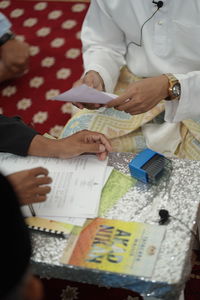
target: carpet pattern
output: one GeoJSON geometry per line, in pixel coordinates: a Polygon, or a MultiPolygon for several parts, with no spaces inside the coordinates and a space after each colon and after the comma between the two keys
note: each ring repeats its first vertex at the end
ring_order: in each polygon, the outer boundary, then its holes
{"type": "Polygon", "coordinates": [[[81,76],[82,70],[82,64],[80,34],[81,25],[88,7],[88,3],[58,2],[13,1],[5,0],[0,2],[0,11],[9,18],[13,25],[13,31],[17,34],[17,38],[28,42],[30,46],[30,67],[28,73],[20,78],[5,83],[0,86],[0,112],[8,116],[19,115],[27,123],[32,125],[38,132],[43,133],[47,132],[57,137],[71,115],[71,105],[64,102],[48,100],[53,96],[62,92],[72,87],[73,83],[81,76]]]}
{"type": "MultiPolygon", "coordinates": [[[[30,67],[28,73],[22,77],[5,83],[0,85],[0,112],[8,116],[18,115],[22,117],[24,121],[34,127],[38,132],[43,133],[47,132],[56,137],[57,137],[71,115],[71,106],[69,103],[53,101],[49,100],[51,97],[72,87],[73,83],[80,77],[83,70],[82,66],[80,33],[81,25],[89,4],[87,0],[77,2],[74,0],[53,1],[9,0],[0,1],[0,11],[6,15],[11,21],[13,25],[13,29],[16,34],[18,39],[27,41],[30,45],[30,67]]],[[[55,279],[42,279],[45,289],[46,299],[51,300],[55,300],[59,299],[66,300],[98,300],[102,299],[129,300],[138,300],[142,299],[139,295],[126,290],[116,289],[98,288],[95,286],[55,279]]],[[[198,253],[198,258],[185,289],[185,300],[200,300],[200,256],[198,253]]]]}

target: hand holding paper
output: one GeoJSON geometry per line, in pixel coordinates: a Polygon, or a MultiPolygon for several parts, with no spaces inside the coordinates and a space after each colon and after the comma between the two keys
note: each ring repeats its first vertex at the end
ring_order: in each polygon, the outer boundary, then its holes
{"type": "MultiPolygon", "coordinates": [[[[73,84],[73,87],[76,87],[85,84],[89,87],[95,89],[99,91],[105,91],[105,87],[104,82],[102,78],[99,73],[93,70],[91,70],[89,71],[77,81],[73,84]]],[[[103,106],[104,106],[104,104],[92,103],[88,103],[72,102],[72,104],[80,109],[81,109],[85,108],[90,110],[97,109],[103,106]]]]}
{"type": "Polygon", "coordinates": [[[105,104],[113,99],[117,97],[117,95],[107,93],[99,91],[95,89],[91,88],[84,84],[79,86],[78,86],[71,89],[59,95],[52,98],[52,100],[56,100],[73,102],[90,103],[105,104]]]}

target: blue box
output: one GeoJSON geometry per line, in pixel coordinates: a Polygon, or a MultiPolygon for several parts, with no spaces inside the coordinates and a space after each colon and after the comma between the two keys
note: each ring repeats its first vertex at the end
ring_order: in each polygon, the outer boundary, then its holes
{"type": "Polygon", "coordinates": [[[135,158],[129,163],[129,167],[132,178],[133,177],[145,183],[154,182],[159,178],[164,168],[165,162],[165,157],[161,154],[154,151],[148,148],[137,154],[135,158]]]}

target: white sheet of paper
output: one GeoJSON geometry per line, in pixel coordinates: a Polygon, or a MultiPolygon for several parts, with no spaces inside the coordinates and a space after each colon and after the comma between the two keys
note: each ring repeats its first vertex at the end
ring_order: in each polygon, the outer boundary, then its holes
{"type": "MultiPolygon", "coordinates": [[[[67,217],[92,218],[97,216],[101,192],[104,181],[107,164],[107,160],[103,161],[99,161],[95,155],[85,155],[70,159],[65,160],[53,158],[46,158],[30,156],[26,157],[21,157],[13,154],[1,153],[0,156],[0,170],[6,175],[19,171],[36,167],[46,167],[49,171],[49,176],[52,177],[53,181],[51,185],[51,192],[48,194],[47,201],[39,203],[33,205],[37,216],[40,217],[67,217]]],[[[24,207],[24,212],[26,216],[30,216],[29,209],[24,207]]]]}
{"type": "MultiPolygon", "coordinates": [[[[86,220],[86,218],[78,218],[62,217],[51,217],[51,221],[52,220],[65,223],[70,224],[77,226],[83,226],[86,220]]],[[[48,217],[44,217],[44,218],[49,219],[48,217]]]]}
{"type": "Polygon", "coordinates": [[[112,170],[115,168],[111,166],[107,166],[105,174],[104,183],[103,185],[105,185],[112,172],[112,170]]]}
{"type": "Polygon", "coordinates": [[[93,103],[101,104],[105,104],[113,99],[117,97],[117,95],[107,93],[99,91],[95,89],[91,88],[84,84],[83,85],[75,87],[51,99],[52,100],[57,100],[73,102],[93,103]]]}

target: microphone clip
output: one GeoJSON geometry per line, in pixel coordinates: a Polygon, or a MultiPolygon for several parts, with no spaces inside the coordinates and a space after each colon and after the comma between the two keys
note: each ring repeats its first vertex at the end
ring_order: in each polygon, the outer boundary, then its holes
{"type": "Polygon", "coordinates": [[[159,212],[160,219],[159,221],[159,225],[164,225],[170,221],[170,216],[168,210],[162,209],[160,209],[159,212]]]}
{"type": "Polygon", "coordinates": [[[152,3],[157,5],[157,8],[160,9],[163,5],[164,4],[163,1],[155,1],[153,0],[152,3]]]}

